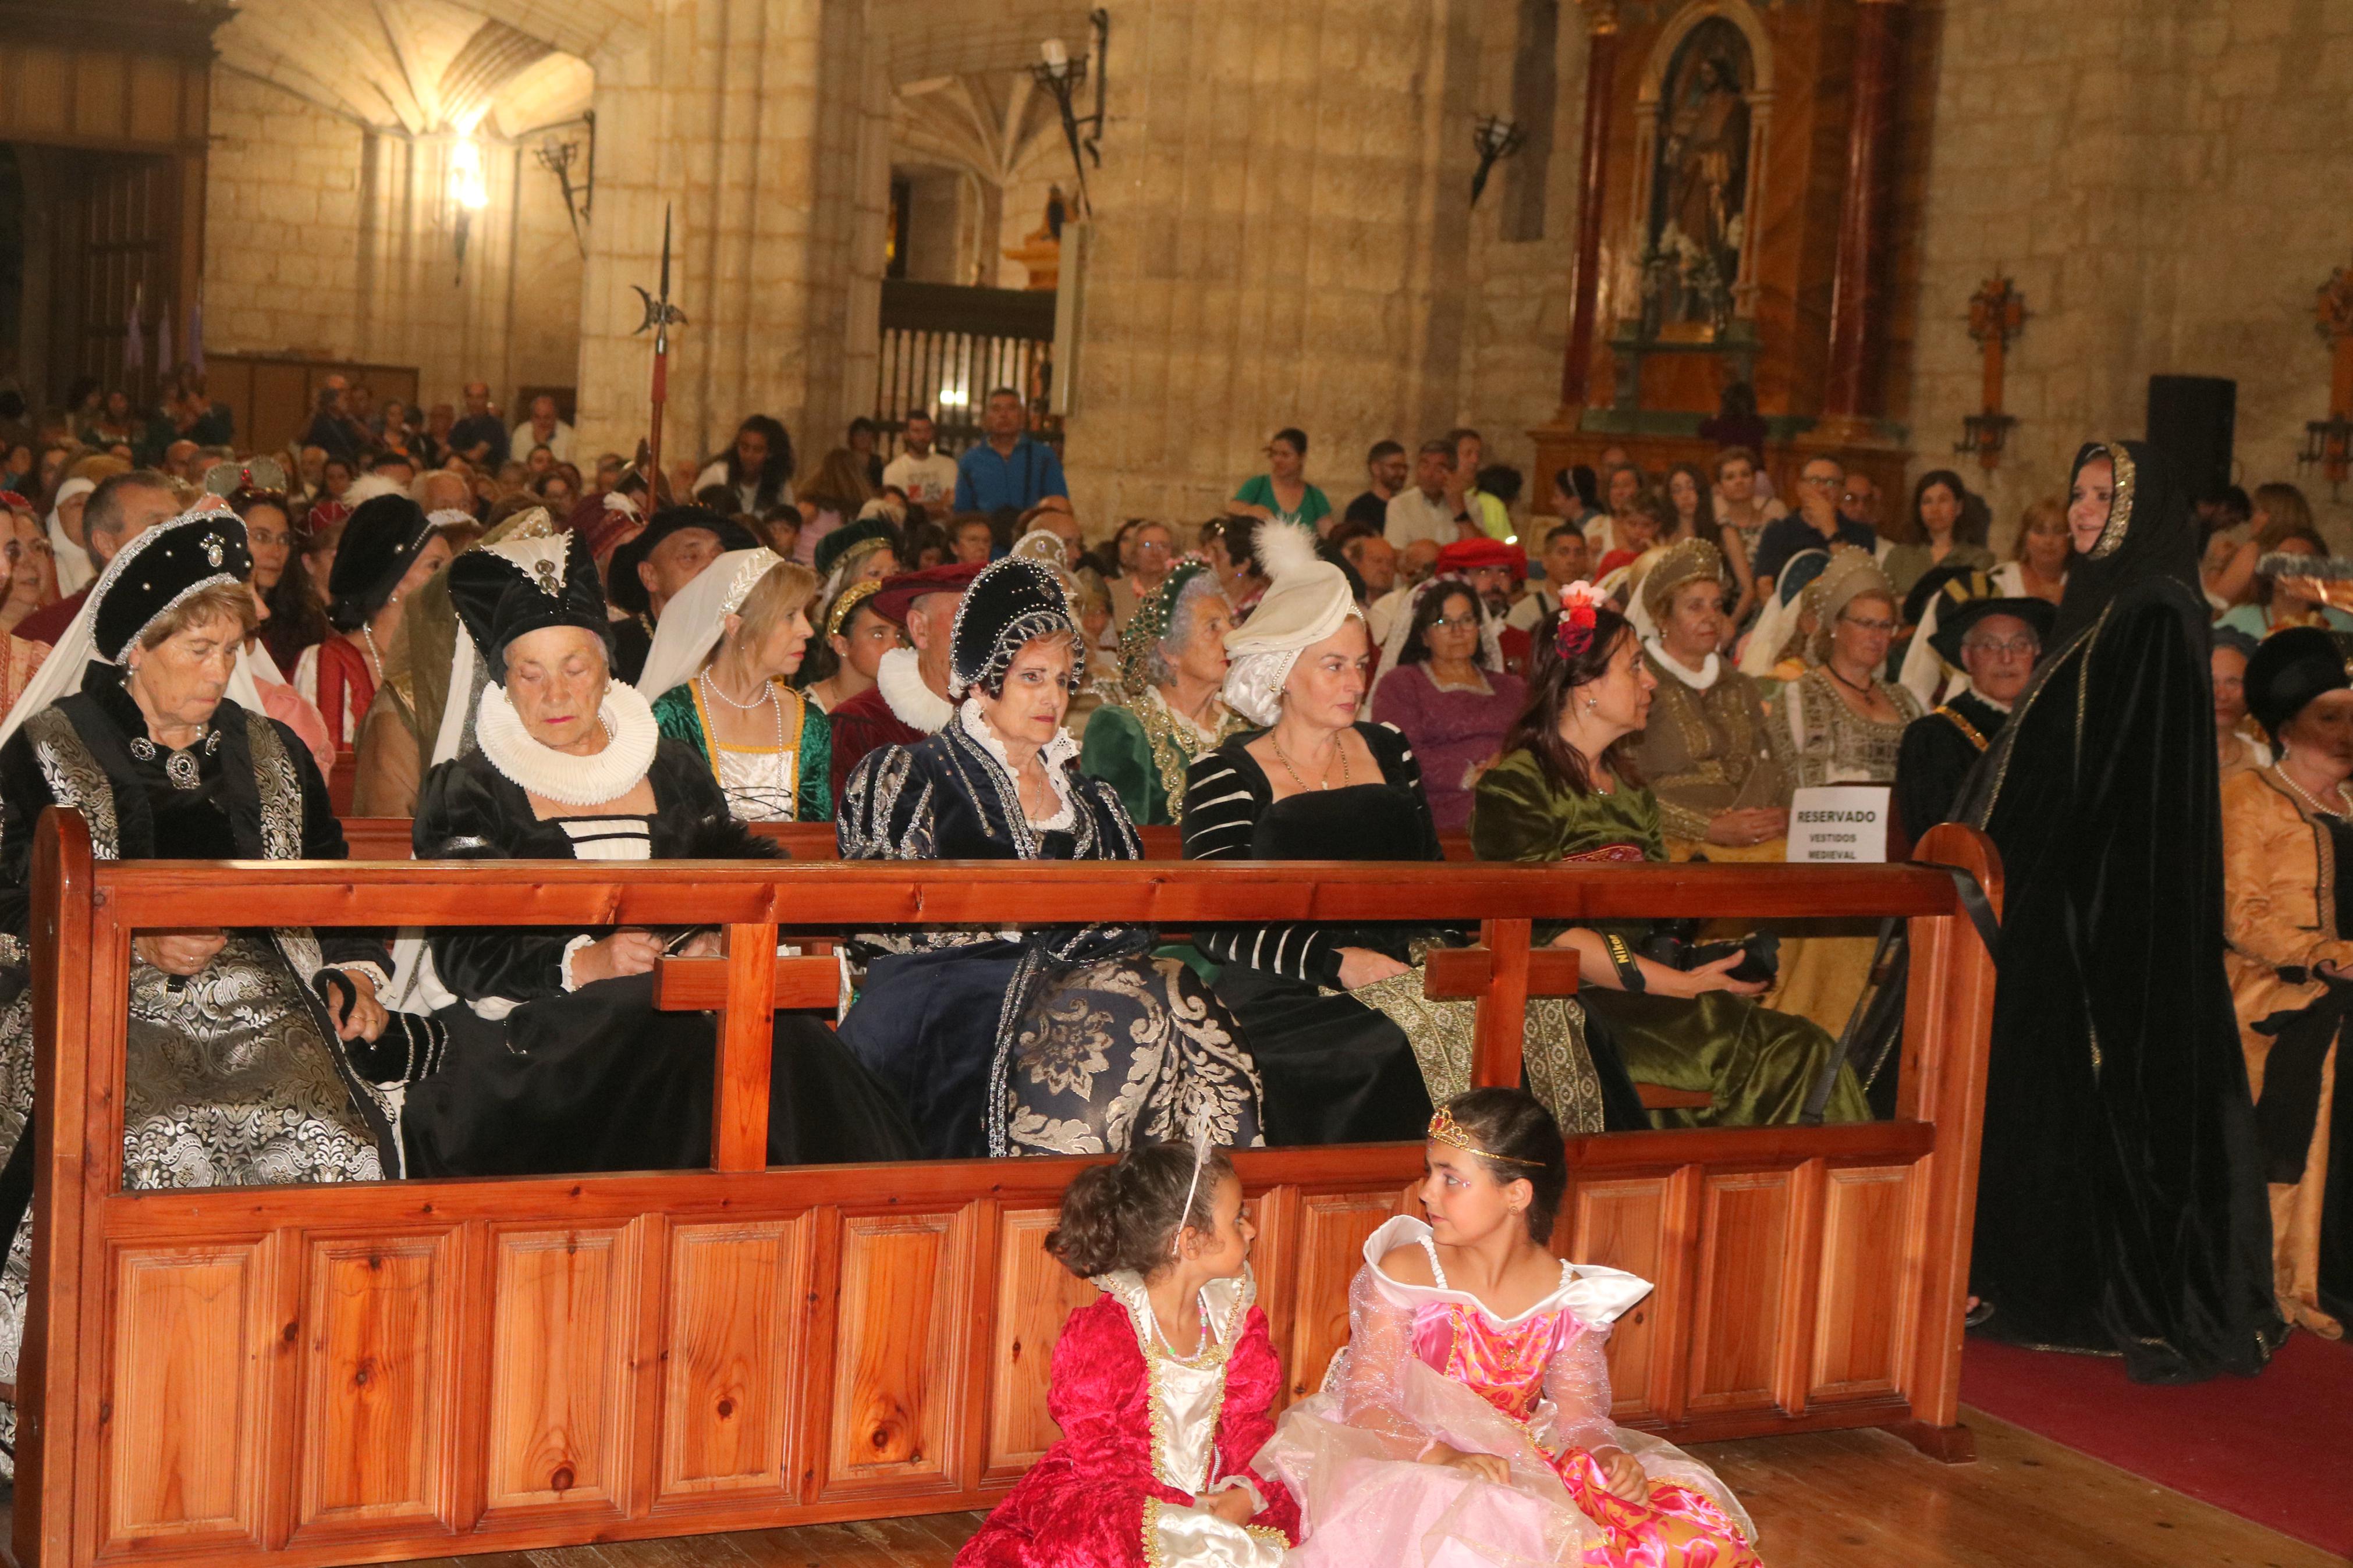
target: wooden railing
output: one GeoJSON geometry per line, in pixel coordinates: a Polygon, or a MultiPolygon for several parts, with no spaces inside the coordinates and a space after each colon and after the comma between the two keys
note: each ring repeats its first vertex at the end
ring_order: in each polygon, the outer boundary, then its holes
{"type": "MultiPolygon", "coordinates": [[[[1090,1295],[1038,1246],[1079,1159],[761,1169],[772,1005],[799,994],[777,941],[894,925],[1404,919],[1479,921],[1482,943],[1448,967],[1481,1010],[1477,1081],[1516,1084],[1533,921],[1672,916],[1908,916],[1913,965],[1898,1118],[1883,1123],[1576,1137],[1556,1246],[1657,1282],[1610,1339],[1619,1420],[1687,1440],[1841,1426],[1891,1426],[1947,1458],[1967,1451],[1956,1396],[1992,968],[1944,872],[1921,868],[955,863],[95,863],[81,819],[51,810],[35,843],[36,1250],[21,1373],[16,1552],[24,1563],[353,1563],[983,1507],[1053,1439],[1044,1401],[1050,1349],[1068,1310],[1090,1295]],[[673,963],[660,979],[674,1005],[717,1002],[720,1068],[711,1171],[129,1193],[121,1189],[124,1037],[133,932],[219,922],[223,910],[263,910],[281,926],[725,924],[728,958],[673,963]]],[[[1345,1295],[1365,1237],[1411,1199],[1419,1144],[1250,1151],[1236,1159],[1258,1224],[1261,1293],[1295,1395],[1314,1387],[1346,1333],[1345,1295]]],[[[2000,892],[1989,847],[1975,834],[1940,827],[1923,848],[2000,892]]]]}

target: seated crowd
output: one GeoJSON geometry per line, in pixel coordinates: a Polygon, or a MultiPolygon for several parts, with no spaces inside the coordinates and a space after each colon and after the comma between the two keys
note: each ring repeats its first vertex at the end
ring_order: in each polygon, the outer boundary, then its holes
{"type": "MultiPolygon", "coordinates": [[[[107,858],[341,858],[339,813],[410,818],[419,858],[643,859],[775,855],[752,823],[833,823],[843,858],[1138,859],[1140,826],[1177,827],[1188,859],[1440,859],[1454,836],[1481,859],[1596,865],[1782,858],[1796,789],[1888,785],[1902,846],[1945,819],[2033,676],[2079,549],[2063,501],[2029,508],[2008,562],[1986,549],[1987,507],[1949,470],[1921,477],[1901,519],[1881,522],[1876,489],[1824,456],[1802,463],[1794,510],[1773,499],[1754,451],[1650,476],[1619,452],[1556,477],[1538,512],[1471,430],[1371,450],[1366,490],[1340,508],[1302,478],[1307,436],[1281,430],[1223,513],[1195,529],[1132,519],[1088,549],[1054,455],[1009,390],[990,395],[983,438],[951,460],[917,414],[885,466],[867,421],[800,483],[784,427],[755,415],[721,452],[665,476],[614,456],[577,469],[553,404],[508,431],[476,384],[463,420],[369,415],[334,385],[295,460],[40,444],[10,492],[0,785],[0,1079],[17,1132],[32,1106],[26,961],[32,826],[46,804],[76,805],[107,858]]],[[[1229,1147],[1413,1138],[1472,1082],[1472,1008],[1424,995],[1429,953],[1472,938],[1446,926],[1285,924],[1197,930],[1179,944],[1141,927],[850,932],[839,1028],[779,1015],[768,1138],[774,1163],[1107,1152],[1203,1135],[1229,1147]]],[[[125,1182],[135,1186],[697,1166],[710,1155],[711,1020],[654,1010],[651,974],[663,955],[715,953],[716,931],[455,929],[398,933],[206,931],[142,937],[133,963],[125,1182]],[[237,1070],[189,1065],[187,1037],[237,1070]]],[[[2212,656],[2236,993],[2251,1068],[2288,1060],[2313,1109],[2273,1194],[2287,1298],[2326,1323],[2316,1276],[2329,1102],[2321,1058],[2274,1028],[2284,1001],[2336,1018],[2335,837],[2352,808],[2353,735],[2314,639],[2353,624],[2292,558],[2326,552],[2290,487],[2213,504],[2204,584],[2221,617],[2212,656]]],[[[1696,931],[1641,925],[1539,930],[1577,958],[1579,996],[1531,1000],[1524,1041],[1526,1089],[1565,1132],[1864,1120],[1891,1107],[1894,1054],[1848,1048],[1875,943],[1853,930],[1696,931]]]]}

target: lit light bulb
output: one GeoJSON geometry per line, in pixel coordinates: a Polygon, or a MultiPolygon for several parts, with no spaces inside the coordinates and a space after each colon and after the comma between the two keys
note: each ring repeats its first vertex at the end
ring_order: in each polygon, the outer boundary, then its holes
{"type": "Polygon", "coordinates": [[[450,196],[459,205],[470,211],[481,210],[488,205],[487,188],[483,174],[480,151],[477,143],[470,139],[461,139],[451,145],[450,196]]]}
{"type": "Polygon", "coordinates": [[[1041,43],[1041,55],[1049,69],[1059,76],[1067,67],[1069,58],[1063,42],[1058,37],[1050,37],[1041,43]]]}

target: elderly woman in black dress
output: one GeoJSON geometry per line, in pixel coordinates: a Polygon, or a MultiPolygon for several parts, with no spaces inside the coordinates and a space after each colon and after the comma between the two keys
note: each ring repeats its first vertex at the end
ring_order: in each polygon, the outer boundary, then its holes
{"type": "MultiPolygon", "coordinates": [[[[460,1004],[440,1009],[452,1026],[448,1066],[408,1092],[404,1128],[412,1167],[422,1173],[472,1175],[703,1166],[709,1161],[715,1028],[708,1015],[656,1011],[652,974],[662,955],[715,956],[717,932],[463,926],[437,929],[429,941],[435,980],[460,1004]]],[[[478,749],[436,766],[421,788],[413,830],[417,858],[647,860],[771,858],[776,850],[737,821],[707,763],[690,744],[661,736],[646,699],[610,674],[607,610],[590,554],[565,532],[471,550],[450,567],[451,597],[491,680],[480,698],[474,731],[478,749]]],[[[770,1164],[904,1158],[913,1148],[898,1108],[818,1021],[785,1013],[776,1018],[767,1142],[770,1164]]]]}
{"type": "MultiPolygon", "coordinates": [[[[933,929],[870,935],[867,984],[840,1027],[844,1041],[905,1099],[926,1152],[935,1157],[1120,1152],[1137,1142],[1203,1135],[1222,1146],[1260,1143],[1260,1087],[1255,1065],[1230,1016],[1183,963],[1155,956],[1150,928],[1092,924],[1010,931],[933,929]]],[[[1134,825],[1113,785],[1079,772],[1076,743],[1061,725],[1076,679],[1082,636],[1060,574],[1041,562],[1015,554],[985,568],[966,589],[950,637],[953,718],[917,743],[881,746],[849,773],[836,825],[844,859],[1135,860],[1143,854],[1134,825]]]]}
{"type": "MultiPolygon", "coordinates": [[[[66,634],[0,752],[0,1224],[11,1237],[0,1282],[0,1379],[13,1378],[27,1283],[34,1077],[29,954],[33,829],[51,804],[80,813],[98,859],[342,859],[346,847],[310,750],[289,730],[232,699],[232,672],[255,618],[244,522],[225,510],[177,516],[142,534],[116,555],[66,634]]],[[[389,974],[390,955],[370,934],[237,928],[145,932],[132,942],[124,1056],[122,1178],[127,1189],[376,1180],[404,1169],[387,1088],[434,1065],[438,1036],[420,1019],[392,1027],[375,994],[389,974]]],[[[0,1440],[13,1436],[13,1411],[0,1413],[0,1440]]]]}

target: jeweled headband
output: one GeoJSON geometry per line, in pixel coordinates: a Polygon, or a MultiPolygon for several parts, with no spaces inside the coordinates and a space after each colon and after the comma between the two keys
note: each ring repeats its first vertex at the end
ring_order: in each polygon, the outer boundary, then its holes
{"type": "Polygon", "coordinates": [[[872,597],[881,585],[881,579],[865,579],[844,587],[837,596],[828,615],[826,631],[828,637],[843,634],[844,628],[858,608],[872,597]]]}
{"type": "Polygon", "coordinates": [[[1427,1136],[1430,1141],[1440,1142],[1482,1158],[1541,1169],[1544,1163],[1491,1152],[1481,1147],[1472,1133],[1456,1121],[1448,1108],[1441,1106],[1437,1110],[1429,1125],[1427,1136]]]}

